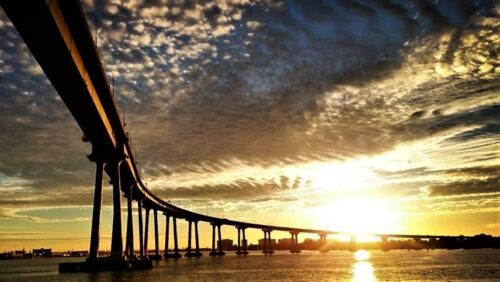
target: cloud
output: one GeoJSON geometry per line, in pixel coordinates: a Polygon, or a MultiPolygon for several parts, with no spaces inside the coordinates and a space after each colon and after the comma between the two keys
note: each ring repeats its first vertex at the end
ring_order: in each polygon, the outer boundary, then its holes
{"type": "Polygon", "coordinates": [[[490,223],[492,224],[487,224],[486,227],[489,228],[497,229],[500,228],[500,223],[490,223]]]}
{"type": "Polygon", "coordinates": [[[280,201],[284,200],[287,201],[290,199],[280,197],[279,193],[285,191],[292,189],[297,189],[300,182],[300,177],[292,181],[286,176],[281,176],[279,183],[272,180],[261,183],[257,183],[244,179],[233,181],[229,184],[208,185],[188,187],[179,187],[172,189],[166,189],[165,193],[168,198],[178,199],[201,200],[208,200],[219,201],[223,199],[228,201],[241,200],[245,200],[262,201],[269,200],[271,196],[276,196],[272,199],[280,201]]]}
{"type": "MultiPolygon", "coordinates": [[[[224,199],[233,204],[248,200],[255,206],[261,202],[294,200],[292,190],[300,196],[313,197],[312,182],[306,168],[317,163],[347,163],[379,156],[407,148],[389,161],[368,167],[385,185],[388,194],[419,195],[418,187],[428,186],[431,196],[494,191],[494,185],[485,183],[494,173],[492,163],[498,160],[498,117],[499,65],[495,56],[498,43],[498,10],[492,1],[427,1],[411,4],[403,1],[379,2],[313,1],[180,1],[85,1],[85,10],[105,65],[115,76],[116,98],[120,107],[124,106],[128,129],[132,132],[132,143],[146,182],[173,198],[207,200],[215,204],[224,199]],[[402,164],[397,159],[407,161],[397,169],[389,169],[381,164],[402,164]]],[[[11,209],[22,209],[30,206],[89,205],[92,201],[94,166],[85,157],[91,147],[81,141],[81,131],[2,11],[0,17],[0,133],[0,189],[6,196],[0,204],[11,209]]],[[[339,185],[324,181],[325,188],[340,193],[339,185]]]]}
{"type": "Polygon", "coordinates": [[[461,182],[449,183],[442,185],[431,186],[426,189],[430,197],[431,196],[443,196],[458,195],[467,194],[496,193],[500,192],[500,177],[494,177],[492,178],[488,178],[484,180],[473,180],[461,182]]]}

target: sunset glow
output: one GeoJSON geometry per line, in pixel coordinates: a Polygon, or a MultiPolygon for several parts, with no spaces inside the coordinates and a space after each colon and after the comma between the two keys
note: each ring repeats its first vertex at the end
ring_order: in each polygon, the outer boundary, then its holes
{"type": "Polygon", "coordinates": [[[354,253],[354,258],[358,261],[365,261],[369,260],[370,256],[370,253],[368,251],[364,250],[359,250],[354,253]]]}
{"type": "Polygon", "coordinates": [[[379,199],[369,199],[361,197],[342,199],[331,199],[329,206],[322,206],[318,207],[318,218],[317,225],[327,229],[340,231],[358,235],[374,234],[395,233],[400,232],[401,229],[397,221],[397,210],[393,209],[390,204],[379,199]]]}

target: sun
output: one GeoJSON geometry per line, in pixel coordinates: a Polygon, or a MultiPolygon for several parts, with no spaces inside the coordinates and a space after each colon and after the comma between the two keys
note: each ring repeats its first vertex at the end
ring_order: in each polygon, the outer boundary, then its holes
{"type": "Polygon", "coordinates": [[[318,207],[315,212],[317,218],[316,223],[323,228],[330,230],[343,232],[355,235],[365,235],[391,233],[395,233],[400,231],[398,222],[397,211],[391,206],[389,202],[381,199],[353,197],[354,198],[333,199],[328,204],[318,207]]]}
{"type": "Polygon", "coordinates": [[[354,258],[358,261],[367,261],[370,257],[370,253],[368,251],[364,250],[358,250],[358,251],[354,253],[354,258]]]}
{"type": "Polygon", "coordinates": [[[336,190],[347,190],[352,191],[365,189],[369,187],[377,186],[380,182],[380,178],[368,167],[358,160],[350,160],[352,161],[342,162],[312,163],[301,169],[303,177],[307,178],[312,180],[312,186],[316,189],[327,191],[336,190]]]}

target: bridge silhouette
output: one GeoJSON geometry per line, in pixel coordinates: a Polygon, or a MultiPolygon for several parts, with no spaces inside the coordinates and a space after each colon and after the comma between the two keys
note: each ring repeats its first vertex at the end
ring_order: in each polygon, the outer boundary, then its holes
{"type": "MultiPolygon", "coordinates": [[[[91,271],[152,268],[152,259],[171,258],[181,258],[178,240],[177,220],[182,219],[188,222],[188,243],[186,257],[201,257],[199,242],[198,222],[206,222],[212,225],[211,256],[221,256],[225,254],[221,243],[222,237],[221,226],[233,226],[238,230],[237,255],[248,255],[246,229],[258,229],[264,231],[264,254],[273,254],[271,236],[273,231],[291,232],[292,253],[299,253],[298,233],[319,234],[321,246],[326,245],[326,236],[339,234],[350,235],[353,241],[355,236],[335,231],[278,226],[232,220],[196,213],[176,206],[160,198],[149,191],[141,179],[137,164],[132,153],[128,135],[115,102],[114,96],[89,28],[81,3],[77,0],[0,0],[1,5],[33,55],[73,116],[83,132],[83,141],[91,143],[92,149],[88,159],[96,164],[95,185],[89,255],[85,262],[77,263],[61,263],[59,268],[61,272],[91,271]],[[109,257],[98,257],[104,172],[110,177],[112,186],[113,210],[111,249],[109,257]],[[160,254],[158,222],[159,213],[165,216],[166,223],[164,252],[160,254]],[[139,254],[135,254],[133,224],[133,203],[137,203],[138,219],[139,254]],[[153,256],[148,256],[148,235],[151,210],[153,215],[155,245],[153,256]],[[127,197],[126,239],[124,244],[122,237],[121,196],[127,197]],[[173,232],[173,253],[169,252],[169,234],[173,232]],[[195,246],[192,245],[193,225],[194,229],[195,246]],[[220,243],[216,247],[216,240],[220,243]]],[[[454,236],[393,234],[370,234],[385,241],[389,238],[403,238],[424,239],[454,237],[454,236]]]]}

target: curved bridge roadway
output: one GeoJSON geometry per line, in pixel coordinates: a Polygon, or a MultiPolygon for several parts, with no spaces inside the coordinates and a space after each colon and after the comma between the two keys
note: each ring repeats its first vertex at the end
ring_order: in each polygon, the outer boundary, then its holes
{"type": "MultiPolygon", "coordinates": [[[[98,257],[100,216],[101,212],[103,171],[110,176],[113,187],[113,221],[111,255],[105,261],[130,261],[134,259],[147,257],[149,213],[153,209],[155,232],[155,258],[160,258],[158,243],[158,212],[163,213],[167,219],[166,234],[169,234],[170,218],[172,218],[174,238],[174,253],[168,254],[168,235],[165,239],[165,257],[180,257],[177,239],[177,219],[186,219],[189,223],[188,252],[185,256],[200,256],[198,238],[198,221],[212,223],[212,255],[224,255],[221,244],[215,249],[216,226],[219,240],[221,240],[221,225],[235,226],[238,230],[238,254],[247,254],[245,235],[245,228],[263,229],[265,241],[264,253],[272,253],[270,239],[272,230],[290,232],[292,237],[292,252],[299,253],[297,233],[311,233],[320,235],[320,242],[324,245],[328,234],[342,234],[334,231],[277,226],[237,221],[200,214],[177,207],[159,198],[150,192],[142,181],[128,140],[128,134],[120,117],[109,82],[100,59],[80,2],[76,0],[0,0],[1,5],[71,113],[83,131],[83,141],[92,143],[92,153],[87,157],[96,164],[96,176],[90,248],[88,263],[97,262],[101,265],[104,260],[98,257]],[[135,257],[132,221],[132,201],[138,202],[140,255],[135,257]],[[124,258],[122,235],[121,208],[120,199],[122,192],[127,199],[127,227],[124,258]],[[193,223],[195,228],[196,249],[191,251],[191,230],[193,223]],[[146,210],[144,228],[142,212],[143,207],[146,210]],[[244,246],[239,245],[243,240],[244,246]]],[[[385,240],[389,238],[419,238],[424,239],[450,237],[448,236],[388,234],[372,234],[385,240]]],[[[82,269],[68,269],[77,271],[82,269]]]]}

